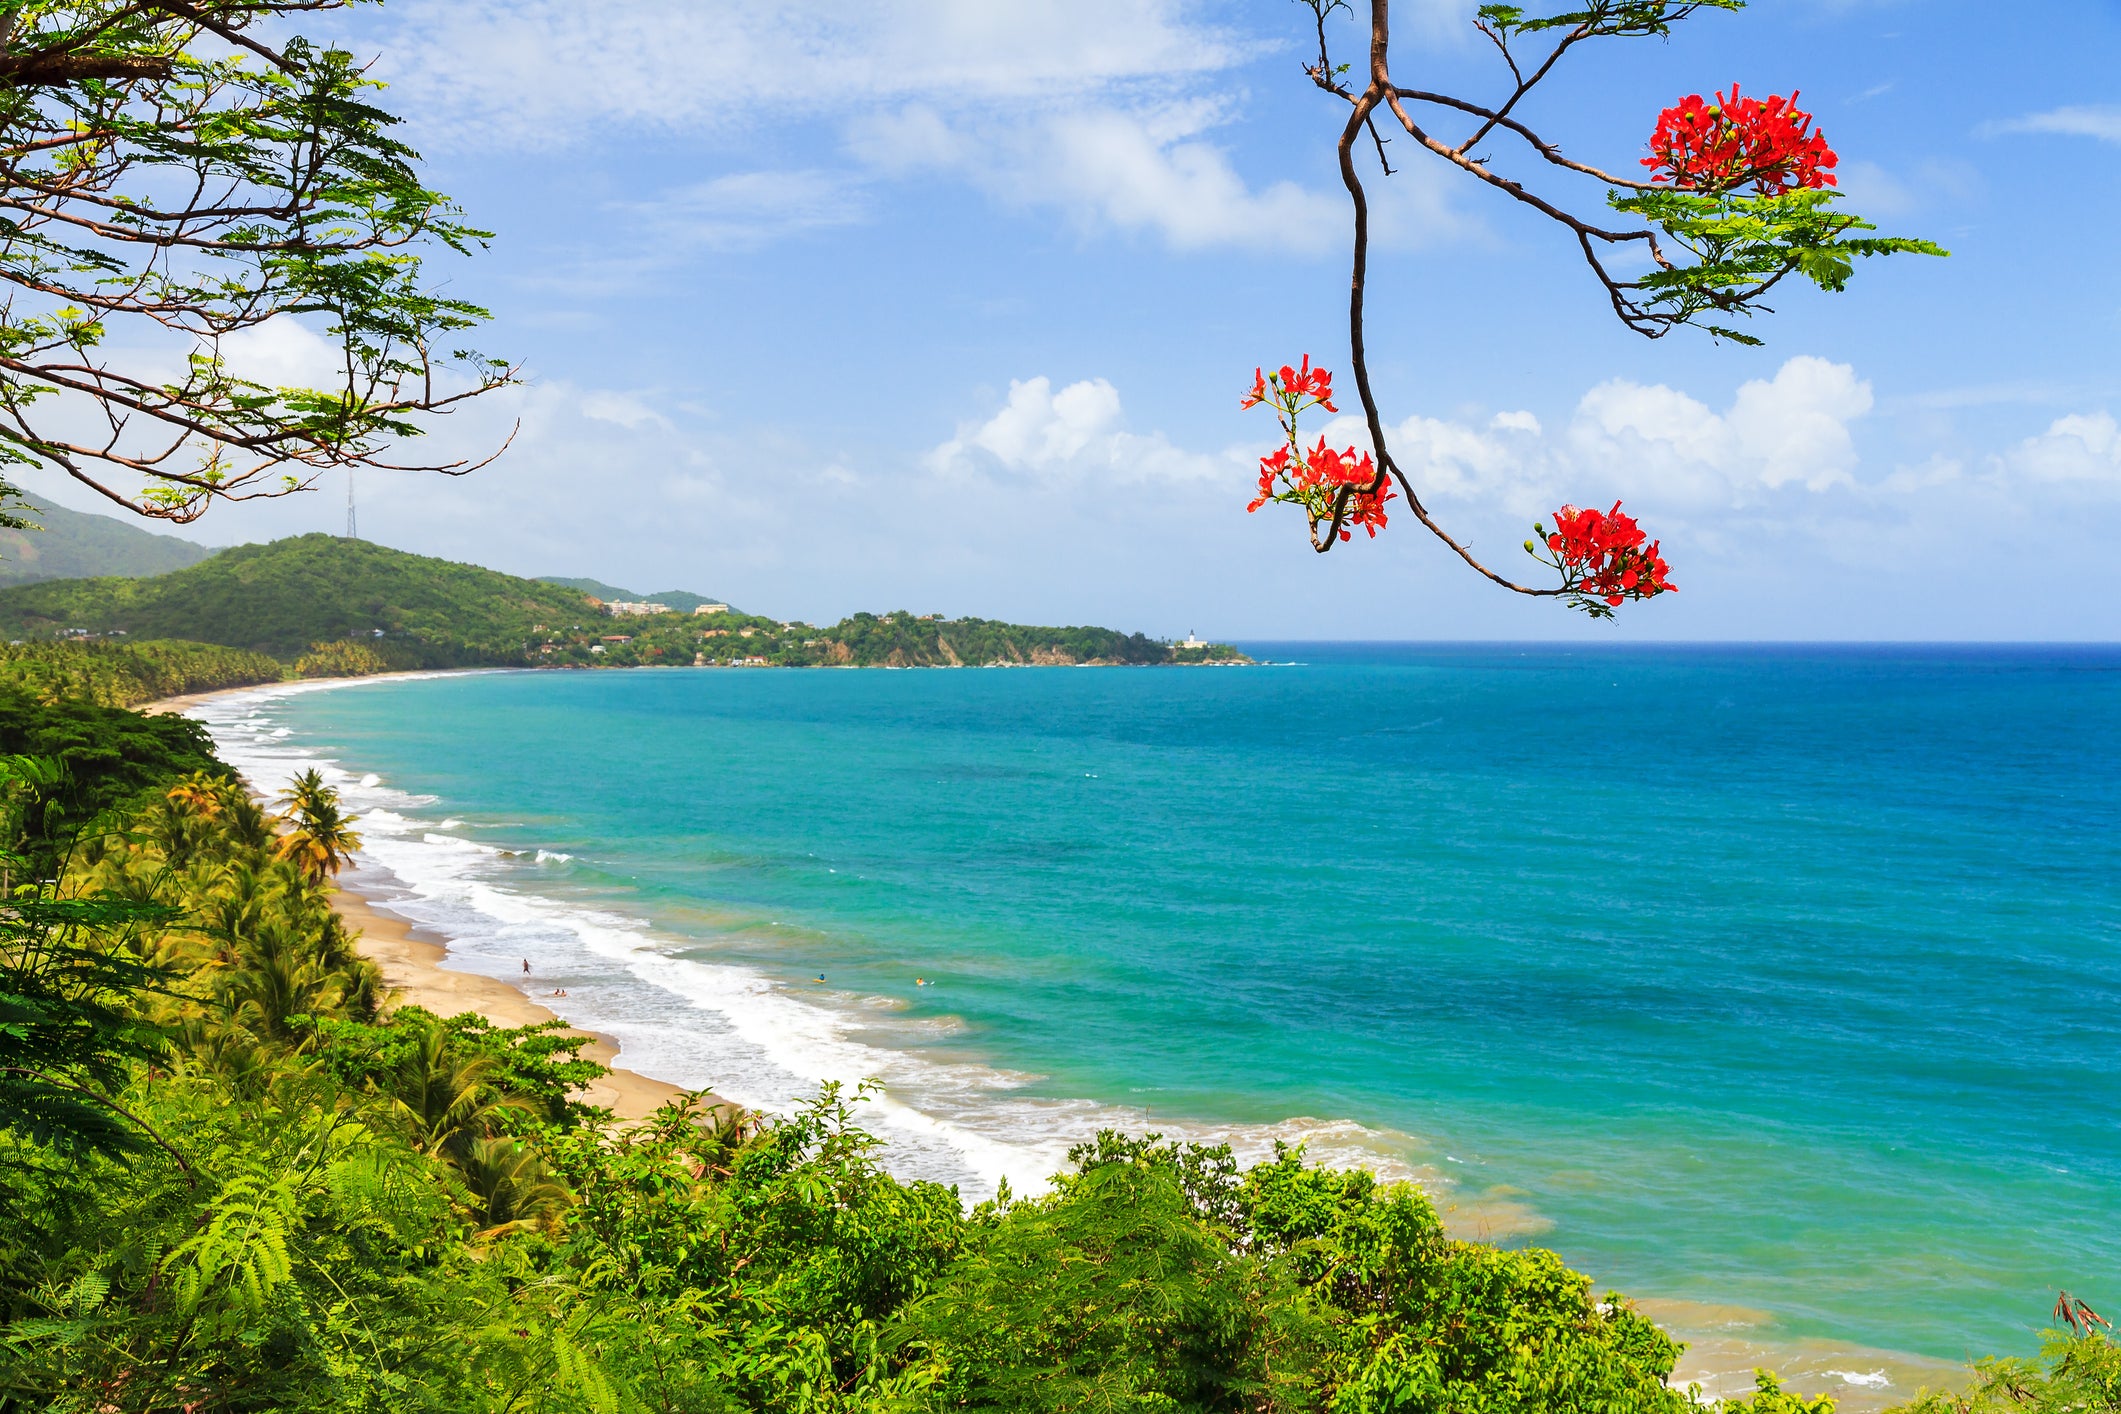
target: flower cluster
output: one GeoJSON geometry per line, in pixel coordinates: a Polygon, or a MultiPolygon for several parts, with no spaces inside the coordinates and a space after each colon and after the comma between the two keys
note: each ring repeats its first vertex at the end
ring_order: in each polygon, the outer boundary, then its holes
{"type": "Polygon", "coordinates": [[[1257,495],[1246,508],[1253,513],[1270,501],[1300,505],[1308,516],[1314,545],[1319,545],[1320,526],[1331,526],[1339,514],[1338,539],[1351,540],[1354,528],[1364,528],[1372,538],[1388,524],[1385,505],[1396,496],[1388,478],[1381,483],[1373,455],[1351,447],[1335,451],[1322,436],[1310,450],[1304,448],[1297,431],[1300,415],[1315,408],[1334,413],[1330,371],[1312,368],[1307,354],[1298,368],[1285,365],[1272,374],[1256,369],[1254,384],[1242,400],[1242,408],[1273,405],[1286,440],[1274,453],[1261,458],[1257,495]]]}
{"type": "Polygon", "coordinates": [[[1771,196],[1835,186],[1838,158],[1821,134],[1811,129],[1812,115],[1795,107],[1796,94],[1756,99],[1742,97],[1735,83],[1728,98],[1719,93],[1713,105],[1697,93],[1662,111],[1643,166],[1653,169],[1653,183],[1670,183],[1677,189],[1720,193],[1751,185],[1757,194],[1771,196]]]}
{"type": "Polygon", "coordinates": [[[1307,353],[1298,367],[1283,366],[1270,376],[1262,369],[1255,369],[1255,383],[1241,402],[1241,408],[1246,410],[1273,401],[1291,421],[1302,411],[1315,406],[1330,412],[1339,411],[1332,401],[1331,373],[1323,368],[1312,369],[1307,353]]]}
{"type": "Polygon", "coordinates": [[[1539,540],[1525,542],[1526,552],[1559,570],[1569,603],[1598,617],[1610,617],[1613,609],[1629,598],[1642,599],[1677,590],[1667,579],[1668,566],[1659,552],[1659,542],[1649,542],[1635,519],[1624,514],[1618,501],[1608,512],[1565,505],[1556,512],[1554,529],[1550,533],[1542,523],[1534,525],[1539,540]]]}

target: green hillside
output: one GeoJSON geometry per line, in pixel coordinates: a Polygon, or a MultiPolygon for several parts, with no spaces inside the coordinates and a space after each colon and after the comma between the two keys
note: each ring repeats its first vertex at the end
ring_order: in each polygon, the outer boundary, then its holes
{"type": "Polygon", "coordinates": [[[393,669],[522,664],[529,644],[545,632],[584,633],[604,621],[578,591],[319,533],[229,549],[197,565],[149,579],[103,578],[48,582],[0,590],[0,638],[42,638],[73,630],[99,634],[122,631],[134,638],[186,639],[241,648],[292,661],[317,643],[358,638],[393,669]]]}
{"type": "Polygon", "coordinates": [[[660,602],[679,612],[690,612],[701,604],[726,602],[682,590],[669,590],[653,593],[640,593],[588,578],[570,578],[554,576],[539,576],[539,582],[575,589],[605,602],[660,602]]]}
{"type": "Polygon", "coordinates": [[[653,596],[674,612],[645,616],[613,616],[599,610],[580,589],[320,534],[225,550],[198,565],[149,579],[103,577],[0,588],[0,638],[35,642],[80,635],[189,640],[270,655],[303,676],[356,675],[393,669],[526,665],[597,667],[652,665],[892,666],[1138,665],[1246,660],[1227,647],[1180,649],[1151,638],[1102,628],[1024,626],[985,620],[859,613],[827,629],[736,612],[700,615],[684,611],[701,596],[675,593],[653,596]]]}
{"type": "Polygon", "coordinates": [[[148,532],[134,524],[111,517],[74,511],[52,504],[26,503],[21,511],[42,530],[0,529],[0,586],[96,576],[138,577],[163,574],[197,564],[212,555],[212,550],[172,536],[148,532]]]}

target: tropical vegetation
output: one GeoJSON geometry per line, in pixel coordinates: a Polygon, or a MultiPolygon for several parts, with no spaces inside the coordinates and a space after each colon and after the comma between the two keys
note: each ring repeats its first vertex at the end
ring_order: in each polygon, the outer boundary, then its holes
{"type": "Polygon", "coordinates": [[[273,682],[286,675],[283,665],[268,655],[209,644],[164,640],[125,641],[29,640],[0,645],[0,684],[43,702],[80,701],[121,708],[184,694],[273,682]]]}
{"type": "Polygon", "coordinates": [[[606,602],[566,583],[526,579],[350,539],[315,534],[226,550],[203,563],[157,577],[53,581],[0,590],[0,633],[29,642],[63,634],[180,638],[244,649],[289,664],[295,676],[350,676],[389,670],[492,666],[595,667],[755,663],[783,666],[923,666],[1246,661],[1223,644],[1189,649],[1103,628],[1024,626],[974,618],[858,613],[827,629],[741,612],[694,613],[684,608],[712,601],[677,592],[656,597],[670,612],[614,615],[606,602]]]}

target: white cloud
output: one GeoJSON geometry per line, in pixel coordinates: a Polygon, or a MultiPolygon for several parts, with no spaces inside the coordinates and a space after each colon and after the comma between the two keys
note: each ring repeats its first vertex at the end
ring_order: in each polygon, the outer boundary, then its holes
{"type": "Polygon", "coordinates": [[[1983,134],[2051,134],[2087,137],[2111,143],[2121,143],[2121,105],[2074,105],[1983,125],[1983,134]]]}
{"type": "Polygon", "coordinates": [[[1673,389],[1614,380],[1593,389],[1580,403],[1568,437],[1580,462],[1613,473],[1628,472],[1633,483],[1677,499],[1707,502],[1742,500],[1796,482],[1815,492],[1848,483],[1858,460],[1848,426],[1868,413],[1875,404],[1871,388],[1846,365],[1804,355],[1788,360],[1772,379],[1746,382],[1723,415],[1673,389]]]}
{"type": "Polygon", "coordinates": [[[1741,459],[1769,489],[1796,481],[1815,491],[1847,482],[1858,460],[1848,426],[1873,410],[1874,398],[1870,383],[1858,379],[1850,366],[1808,356],[1789,359],[1772,381],[1753,380],[1743,385],[1726,419],[1737,439],[1741,459]]]}
{"type": "Polygon", "coordinates": [[[973,113],[951,120],[929,105],[913,105],[877,123],[859,125],[849,133],[854,154],[886,170],[938,169],[955,173],[1017,208],[1058,208],[1080,231],[1114,230],[1152,234],[1182,251],[1221,246],[1316,253],[1334,248],[1346,239],[1345,198],[1283,180],[1256,189],[1235,169],[1226,150],[1204,136],[1227,117],[1221,104],[1197,101],[1147,107],[1075,106],[1030,115],[973,113]]]}
{"type": "MultiPolygon", "coordinates": [[[[1423,495],[1491,506],[1521,518],[1552,510],[1560,499],[1622,495],[1676,509],[1721,509],[1755,504],[1788,486],[1819,492],[1850,485],[1858,461],[1849,426],[1872,410],[1872,390],[1849,366],[1802,355],[1787,361],[1772,379],[1746,382],[1723,413],[1674,388],[1614,379],[1588,390],[1559,434],[1549,437],[1537,416],[1524,410],[1496,413],[1484,425],[1412,416],[1388,432],[1395,459],[1423,495]]],[[[1323,429],[1333,444],[1369,445],[1363,422],[1344,416],[1323,429]]]]}
{"type": "MultiPolygon", "coordinates": [[[[434,115],[436,135],[455,143],[536,149],[572,145],[614,125],[632,130],[702,134],[748,127],[761,116],[831,108],[842,112],[927,96],[974,102],[1032,103],[1127,81],[1168,82],[1227,68],[1251,50],[1225,30],[1189,21],[1182,0],[876,0],[860,5],[819,5],[808,0],[706,5],[678,0],[410,0],[392,6],[379,71],[420,112],[434,115]]],[[[350,32],[352,43],[374,43],[372,26],[350,32]]]]}
{"type": "Polygon", "coordinates": [[[292,317],[281,316],[228,335],[220,346],[225,365],[235,376],[269,386],[331,387],[344,381],[344,353],[341,345],[292,317]]]}
{"type": "Polygon", "coordinates": [[[867,216],[866,203],[857,183],[844,175],[814,170],[737,172],[697,184],[670,189],[654,202],[633,204],[627,208],[658,241],[685,248],[724,251],[756,249],[772,241],[805,231],[857,223],[867,216]]]}
{"type": "Polygon", "coordinates": [[[2121,426],[2110,413],[2102,412],[2085,415],[2069,415],[2056,420],[2044,434],[2025,440],[2004,458],[2005,468],[2037,481],[2063,483],[2121,484],[2121,426]]]}
{"type": "MultiPolygon", "coordinates": [[[[1215,247],[1320,253],[1345,243],[1348,218],[1339,188],[1247,176],[1210,134],[1242,111],[1224,75],[1263,46],[1191,17],[1186,0],[890,0],[844,8],[777,0],[746,6],[706,6],[658,0],[627,6],[590,0],[414,0],[394,10],[379,68],[420,126],[423,146],[551,150],[661,133],[748,143],[763,129],[832,115],[856,172],[741,173],[673,191],[640,211],[658,236],[677,230],[694,249],[748,250],[793,232],[866,219],[859,189],[869,177],[942,171],[1021,209],[1058,209],[1078,230],[1146,233],[1184,251],[1215,247]]],[[[1378,188],[1378,238],[1405,247],[1464,225],[1445,203],[1446,175],[1418,168],[1378,188]]],[[[624,259],[602,263],[623,275],[624,259]]]]}
{"type": "Polygon", "coordinates": [[[667,429],[671,427],[669,419],[634,394],[599,390],[584,393],[580,401],[580,412],[584,417],[630,430],[652,425],[667,429]]]}
{"type": "Polygon", "coordinates": [[[1105,378],[1077,381],[1056,391],[1047,376],[1011,382],[1007,404],[986,421],[962,424],[955,436],[928,453],[927,466],[941,474],[958,475],[993,469],[1045,477],[1059,476],[1128,480],[1209,478],[1229,474],[1229,461],[1182,451],[1160,434],[1141,435],[1126,430],[1119,393],[1105,378]]]}

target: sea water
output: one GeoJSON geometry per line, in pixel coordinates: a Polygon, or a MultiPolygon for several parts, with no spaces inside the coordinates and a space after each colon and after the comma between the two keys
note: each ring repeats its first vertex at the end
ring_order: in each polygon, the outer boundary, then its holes
{"type": "Polygon", "coordinates": [[[1253,1157],[1280,1141],[1426,1183],[1460,1233],[1548,1246],[1743,1366],[1763,1343],[1852,1386],[1907,1389],[1925,1358],[2032,1349],[2058,1286],[2121,1305],[2121,651],[2107,649],[1447,647],[1255,644],[1262,668],[871,671],[658,670],[457,675],[223,698],[199,713],[261,790],[319,763],[363,817],[357,885],[450,942],[450,965],[499,975],[623,1045],[623,1064],[763,1107],[787,1108],[828,1080],[882,1083],[865,1112],[900,1172],[957,1183],[968,1198],[1037,1184],[1101,1126],[1226,1141],[1253,1157]]]}

